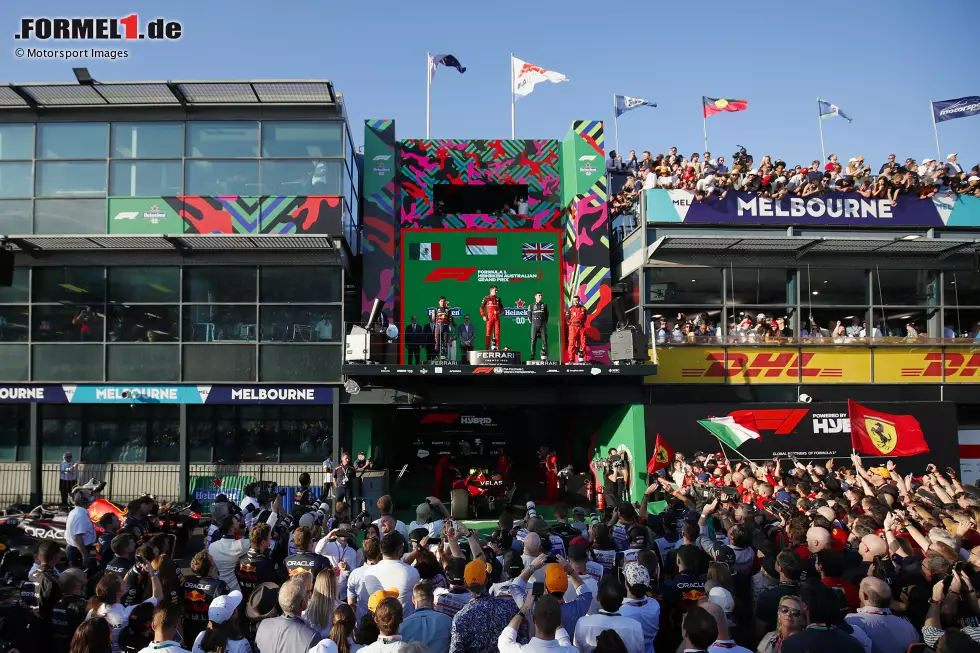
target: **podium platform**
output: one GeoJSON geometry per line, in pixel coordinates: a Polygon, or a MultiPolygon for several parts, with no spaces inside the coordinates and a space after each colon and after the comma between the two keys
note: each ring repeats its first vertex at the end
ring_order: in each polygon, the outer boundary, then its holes
{"type": "MultiPolygon", "coordinates": [[[[586,363],[573,363],[563,364],[558,361],[547,361],[533,360],[508,364],[495,362],[479,365],[462,364],[457,361],[439,361],[435,360],[419,365],[355,364],[344,364],[341,371],[344,375],[357,378],[372,377],[432,377],[459,376],[491,378],[544,375],[548,376],[589,378],[602,377],[639,377],[656,375],[657,366],[653,364],[609,365],[586,363]]],[[[489,352],[494,354],[506,352],[489,352]]]]}
{"type": "Polygon", "coordinates": [[[522,357],[520,352],[511,350],[473,350],[468,353],[468,363],[473,366],[494,365],[498,366],[505,365],[520,365],[522,362],[522,357]]]}

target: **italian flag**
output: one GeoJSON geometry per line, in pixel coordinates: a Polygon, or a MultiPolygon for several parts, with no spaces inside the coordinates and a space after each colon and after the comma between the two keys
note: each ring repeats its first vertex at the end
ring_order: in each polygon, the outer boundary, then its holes
{"type": "Polygon", "coordinates": [[[741,418],[737,421],[731,416],[725,417],[711,418],[703,420],[698,420],[698,423],[715,436],[719,441],[733,449],[738,449],[741,445],[750,440],[761,439],[753,416],[741,418]]]}

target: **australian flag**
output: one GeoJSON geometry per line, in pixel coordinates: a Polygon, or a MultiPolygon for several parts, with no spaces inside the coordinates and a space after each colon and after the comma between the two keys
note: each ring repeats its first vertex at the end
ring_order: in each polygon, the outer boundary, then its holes
{"type": "Polygon", "coordinates": [[[458,59],[453,54],[438,54],[429,56],[429,75],[430,83],[434,76],[437,68],[440,65],[457,69],[461,73],[465,73],[466,67],[462,66],[458,59]]]}
{"type": "Polygon", "coordinates": [[[555,261],[555,247],[553,243],[523,243],[522,247],[523,261],[555,261]]]}

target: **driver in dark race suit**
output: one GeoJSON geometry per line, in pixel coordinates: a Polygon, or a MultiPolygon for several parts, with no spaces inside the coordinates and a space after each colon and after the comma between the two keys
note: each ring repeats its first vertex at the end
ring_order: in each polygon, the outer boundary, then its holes
{"type": "Polygon", "coordinates": [[[547,360],[548,349],[547,338],[547,326],[549,318],[549,312],[547,304],[543,300],[543,296],[541,292],[536,292],[534,296],[535,301],[529,306],[529,315],[531,326],[531,347],[528,359],[532,359],[536,356],[537,350],[537,343],[540,337],[542,347],[541,360],[547,360]]]}
{"type": "Polygon", "coordinates": [[[480,313],[486,324],[486,337],[485,346],[487,350],[491,349],[491,335],[493,338],[493,349],[500,349],[500,316],[503,312],[503,305],[501,300],[497,295],[498,287],[492,284],[489,289],[489,294],[482,299],[480,306],[480,313]]]}

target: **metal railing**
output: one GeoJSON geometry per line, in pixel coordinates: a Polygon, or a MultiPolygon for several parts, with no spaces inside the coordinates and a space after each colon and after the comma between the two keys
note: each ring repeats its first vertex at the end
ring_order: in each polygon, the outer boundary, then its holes
{"type": "MultiPolygon", "coordinates": [[[[102,496],[116,503],[125,503],[145,494],[151,494],[161,500],[174,501],[180,497],[180,479],[179,466],[175,464],[91,463],[82,462],[78,470],[78,480],[83,483],[92,478],[106,482],[106,488],[102,496]]],[[[43,463],[42,468],[42,502],[47,503],[58,503],[62,500],[59,488],[59,470],[58,463],[43,463]]]]}
{"type": "Polygon", "coordinates": [[[0,508],[5,508],[12,504],[24,503],[29,502],[31,465],[29,462],[18,462],[14,463],[0,463],[0,508]]]}

